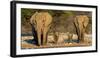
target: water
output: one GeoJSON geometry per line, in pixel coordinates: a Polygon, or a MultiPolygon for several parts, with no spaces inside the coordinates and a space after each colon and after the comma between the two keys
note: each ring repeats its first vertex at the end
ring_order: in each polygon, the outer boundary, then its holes
{"type": "Polygon", "coordinates": [[[70,39],[65,39],[64,42],[66,43],[71,42],[69,43],[78,42],[78,40],[77,39],[73,39],[69,40],[70,39]]]}

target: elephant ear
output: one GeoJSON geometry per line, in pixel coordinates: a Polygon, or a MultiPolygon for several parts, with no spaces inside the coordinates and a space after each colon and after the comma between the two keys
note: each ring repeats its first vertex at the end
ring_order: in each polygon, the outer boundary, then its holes
{"type": "Polygon", "coordinates": [[[52,17],[47,11],[45,14],[45,18],[46,20],[45,24],[48,28],[50,26],[53,18],[52,17]]]}
{"type": "Polygon", "coordinates": [[[31,17],[30,22],[32,24],[36,24],[36,16],[38,13],[39,12],[35,12],[31,17]]]}
{"type": "Polygon", "coordinates": [[[77,22],[78,16],[76,16],[74,20],[74,23],[77,28],[78,26],[78,20],[77,22]]]}
{"type": "Polygon", "coordinates": [[[83,26],[86,27],[87,26],[89,22],[89,18],[86,16],[85,15],[84,20],[83,26]]]}

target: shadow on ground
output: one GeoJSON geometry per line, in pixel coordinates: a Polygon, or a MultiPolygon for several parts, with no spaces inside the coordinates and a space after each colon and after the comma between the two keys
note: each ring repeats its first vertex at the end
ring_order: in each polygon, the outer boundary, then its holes
{"type": "Polygon", "coordinates": [[[35,39],[31,39],[27,40],[23,40],[26,42],[30,44],[34,44],[37,45],[37,40],[35,39]]]}

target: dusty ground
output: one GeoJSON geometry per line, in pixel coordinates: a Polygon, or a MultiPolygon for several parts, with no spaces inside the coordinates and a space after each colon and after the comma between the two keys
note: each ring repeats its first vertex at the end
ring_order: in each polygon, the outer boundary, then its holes
{"type": "Polygon", "coordinates": [[[33,37],[31,36],[22,36],[21,40],[22,38],[21,44],[21,48],[24,49],[30,49],[35,48],[33,49],[40,48],[53,48],[66,47],[81,47],[85,46],[84,47],[93,45],[90,43],[92,43],[91,40],[85,40],[85,42],[83,43],[75,43],[77,42],[69,43],[60,43],[56,44],[52,43],[47,43],[47,45],[43,45],[39,46],[35,45],[32,40],[33,40],[33,37]]]}

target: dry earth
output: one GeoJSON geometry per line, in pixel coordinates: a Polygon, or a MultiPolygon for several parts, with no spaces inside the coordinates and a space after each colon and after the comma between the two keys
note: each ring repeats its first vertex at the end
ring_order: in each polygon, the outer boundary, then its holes
{"type": "MultiPolygon", "coordinates": [[[[91,36],[89,36],[85,37],[85,42],[83,43],[78,43],[74,42],[70,43],[66,42],[61,43],[63,42],[59,43],[56,43],[58,44],[48,42],[47,45],[44,45],[38,46],[33,43],[32,44],[33,37],[31,36],[22,36],[21,41],[21,48],[24,49],[30,49],[35,48],[33,49],[40,48],[54,48],[67,47],[87,47],[92,45],[92,40],[91,38],[90,40],[91,36]],[[88,39],[88,38],[89,38],[89,39],[88,39]]],[[[77,38],[77,37],[76,36],[76,38],[77,38]]],[[[74,37],[74,39],[75,39],[75,38],[74,37]]],[[[64,40],[64,39],[63,38],[63,40],[64,40]]],[[[49,39],[49,41],[50,41],[50,40],[49,39]]],[[[51,39],[51,41],[52,41],[52,40],[51,39]]]]}

